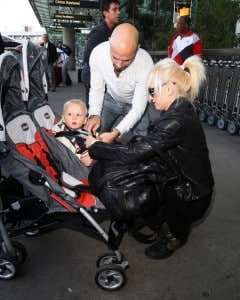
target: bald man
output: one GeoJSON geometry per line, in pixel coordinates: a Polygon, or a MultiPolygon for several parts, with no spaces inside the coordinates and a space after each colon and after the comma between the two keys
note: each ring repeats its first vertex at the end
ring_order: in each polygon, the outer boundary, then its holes
{"type": "Polygon", "coordinates": [[[89,98],[89,119],[86,125],[88,132],[95,134],[100,128],[100,139],[105,142],[111,142],[130,130],[135,134],[142,135],[146,135],[149,124],[147,85],[148,76],[153,67],[153,62],[151,56],[144,50],[139,47],[139,34],[136,28],[132,25],[128,23],[124,23],[117,26],[114,30],[109,41],[102,43],[94,48],[90,57],[91,83],[89,98]]]}

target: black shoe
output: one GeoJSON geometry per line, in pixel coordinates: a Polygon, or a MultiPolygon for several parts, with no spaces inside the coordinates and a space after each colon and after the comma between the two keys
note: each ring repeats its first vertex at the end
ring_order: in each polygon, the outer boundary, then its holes
{"type": "Polygon", "coordinates": [[[149,258],[154,259],[163,259],[167,258],[172,255],[174,251],[183,245],[181,242],[176,239],[175,238],[175,243],[173,244],[170,242],[166,243],[164,240],[160,240],[146,249],[145,251],[145,255],[149,258]]]}
{"type": "Polygon", "coordinates": [[[164,259],[172,255],[174,251],[180,247],[185,243],[181,241],[180,241],[172,235],[167,226],[163,226],[163,231],[162,229],[160,233],[160,237],[159,241],[149,247],[145,250],[145,255],[150,258],[153,259],[164,259]]]}

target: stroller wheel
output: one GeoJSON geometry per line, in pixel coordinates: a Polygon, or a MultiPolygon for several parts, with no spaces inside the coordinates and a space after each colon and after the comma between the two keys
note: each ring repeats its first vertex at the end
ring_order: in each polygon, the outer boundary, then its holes
{"type": "Polygon", "coordinates": [[[19,270],[19,263],[17,259],[10,257],[8,254],[2,253],[0,255],[0,279],[7,280],[13,279],[15,277],[19,270]]]}
{"type": "Polygon", "coordinates": [[[119,266],[114,264],[110,265],[104,265],[98,268],[98,269],[95,276],[95,281],[98,286],[103,289],[109,291],[114,291],[120,289],[125,286],[127,282],[127,278],[125,273],[123,269],[119,266]]]}
{"type": "Polygon", "coordinates": [[[118,264],[122,262],[122,258],[121,256],[121,261],[118,261],[116,254],[112,251],[108,251],[100,255],[97,259],[96,264],[97,268],[105,265],[116,264],[118,264]]]}
{"type": "Polygon", "coordinates": [[[20,243],[16,241],[12,241],[12,245],[15,251],[15,257],[20,264],[24,263],[26,261],[28,253],[27,252],[26,248],[20,243]]]}

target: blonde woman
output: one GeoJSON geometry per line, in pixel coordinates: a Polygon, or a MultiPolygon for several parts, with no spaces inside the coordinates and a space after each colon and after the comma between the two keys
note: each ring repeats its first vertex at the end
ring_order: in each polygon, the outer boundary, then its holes
{"type": "MultiPolygon", "coordinates": [[[[205,79],[205,73],[204,66],[198,56],[191,56],[180,66],[173,60],[169,58],[164,59],[157,63],[150,74],[148,88],[151,102],[160,113],[159,117],[150,128],[147,136],[138,138],[132,141],[128,145],[106,144],[89,136],[86,143],[91,157],[98,160],[106,159],[106,174],[116,162],[124,164],[126,168],[135,164],[154,161],[159,162],[156,172],[161,193],[160,201],[163,208],[163,213],[159,221],[160,228],[158,241],[145,250],[146,256],[152,259],[163,259],[169,257],[177,249],[186,243],[192,223],[202,218],[209,206],[211,201],[214,183],[205,135],[200,122],[197,117],[192,103],[197,94],[202,83],[205,79]]],[[[131,172],[131,166],[128,171],[131,172]]]]}

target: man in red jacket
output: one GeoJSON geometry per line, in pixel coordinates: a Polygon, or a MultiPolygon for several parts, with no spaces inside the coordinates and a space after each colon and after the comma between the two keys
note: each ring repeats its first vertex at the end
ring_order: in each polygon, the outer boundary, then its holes
{"type": "Polygon", "coordinates": [[[168,56],[173,59],[179,64],[181,65],[187,58],[193,55],[197,55],[202,56],[202,42],[199,36],[190,28],[191,22],[191,20],[189,16],[182,16],[178,18],[176,29],[177,27],[177,33],[172,37],[168,50],[168,56]]]}

